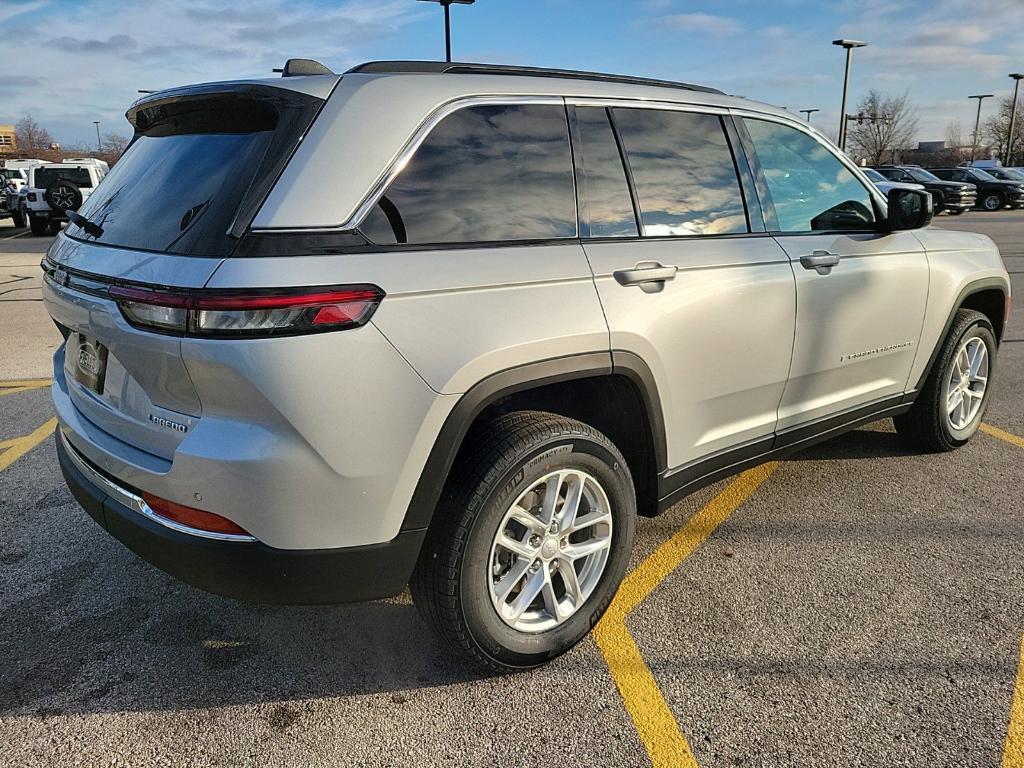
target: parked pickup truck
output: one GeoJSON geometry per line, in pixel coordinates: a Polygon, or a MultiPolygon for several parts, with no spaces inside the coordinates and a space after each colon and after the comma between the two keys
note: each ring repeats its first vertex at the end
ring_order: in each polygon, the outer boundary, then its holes
{"type": "Polygon", "coordinates": [[[974,207],[977,202],[977,188],[964,180],[944,180],[919,166],[909,165],[901,166],[879,166],[874,169],[888,179],[896,182],[921,184],[932,195],[935,213],[945,211],[952,215],[958,215],[974,207]]]}
{"type": "Polygon", "coordinates": [[[26,183],[25,171],[18,169],[0,169],[0,220],[11,218],[15,227],[25,227],[25,214],[19,206],[18,190],[26,183]]]}

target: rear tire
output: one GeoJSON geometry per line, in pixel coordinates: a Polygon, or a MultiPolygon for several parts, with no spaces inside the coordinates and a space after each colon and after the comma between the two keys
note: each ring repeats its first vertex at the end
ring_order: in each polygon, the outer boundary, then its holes
{"type": "Polygon", "coordinates": [[[622,454],[603,434],[583,423],[546,412],[522,411],[505,414],[474,428],[466,440],[439,505],[411,580],[412,597],[421,615],[434,630],[476,664],[491,672],[507,672],[537,667],[567,651],[585,637],[607,609],[625,573],[634,539],[637,512],[632,479],[622,454]],[[570,513],[569,499],[578,499],[578,516],[570,513]],[[570,519],[589,523],[577,529],[570,519]]]}
{"type": "Polygon", "coordinates": [[[48,221],[36,217],[29,214],[29,221],[31,232],[33,236],[45,236],[49,225],[48,221]]]}
{"type": "Polygon", "coordinates": [[[894,418],[896,430],[901,440],[910,445],[928,452],[941,452],[950,451],[967,443],[979,428],[988,402],[995,365],[997,347],[993,327],[986,316],[977,311],[961,309],[957,314],[932,369],[910,411],[894,418]],[[973,369],[974,358],[969,350],[978,350],[980,345],[984,347],[983,360],[978,361],[979,373],[984,372],[984,385],[975,381],[965,393],[956,386],[957,382],[974,378],[969,370],[964,370],[961,377],[961,369],[973,369]],[[967,401],[973,405],[973,400],[980,400],[975,408],[967,406],[963,412],[950,413],[955,404],[967,401]]]}
{"type": "Polygon", "coordinates": [[[16,210],[12,212],[12,221],[14,226],[18,228],[23,228],[26,226],[25,215],[20,209],[16,209],[16,210]]]}

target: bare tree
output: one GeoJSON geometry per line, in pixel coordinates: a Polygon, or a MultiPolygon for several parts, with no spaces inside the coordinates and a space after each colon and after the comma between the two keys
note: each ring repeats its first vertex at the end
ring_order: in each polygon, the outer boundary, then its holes
{"type": "Polygon", "coordinates": [[[30,115],[26,115],[18,121],[15,127],[15,138],[17,147],[20,153],[31,155],[37,155],[49,150],[54,141],[49,132],[38,124],[30,115]]]}
{"type": "Polygon", "coordinates": [[[910,147],[917,132],[918,120],[916,111],[909,102],[908,93],[899,96],[889,95],[873,89],[858,103],[857,112],[867,118],[863,123],[851,122],[849,134],[852,147],[856,153],[873,165],[883,163],[886,159],[894,160],[897,151],[910,147]]]}
{"type": "Polygon", "coordinates": [[[130,141],[128,137],[115,133],[108,133],[103,137],[102,144],[102,153],[104,157],[111,165],[119,159],[127,147],[130,141]]]}
{"type": "Polygon", "coordinates": [[[996,114],[986,120],[981,129],[981,133],[1005,165],[1019,164],[1024,162],[1024,103],[1018,103],[1013,146],[1009,152],[1007,147],[1010,119],[1013,103],[1012,97],[1005,97],[999,101],[999,106],[996,114]]]}
{"type": "Polygon", "coordinates": [[[969,159],[970,144],[965,144],[960,120],[958,118],[948,121],[946,129],[946,151],[953,159],[958,164],[969,159]]]}

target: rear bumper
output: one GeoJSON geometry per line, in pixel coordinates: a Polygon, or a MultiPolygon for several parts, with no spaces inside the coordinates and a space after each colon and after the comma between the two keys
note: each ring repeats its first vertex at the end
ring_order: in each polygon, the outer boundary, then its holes
{"type": "Polygon", "coordinates": [[[282,604],[324,604],[370,600],[399,594],[407,583],[419,553],[425,530],[405,531],[386,543],[332,549],[298,550],[277,549],[258,542],[221,541],[180,532],[152,520],[113,497],[105,486],[113,483],[68,445],[58,428],[55,442],[60,466],[69,489],[87,513],[109,533],[142,558],[166,572],[202,590],[242,600],[282,604]]]}

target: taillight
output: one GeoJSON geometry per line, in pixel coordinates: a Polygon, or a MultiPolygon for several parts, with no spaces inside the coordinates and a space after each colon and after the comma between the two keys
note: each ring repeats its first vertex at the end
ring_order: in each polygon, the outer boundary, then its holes
{"type": "Polygon", "coordinates": [[[1004,315],[1004,319],[1003,328],[1005,329],[1008,325],[1011,314],[1012,306],[1012,295],[1009,293],[1007,293],[1005,298],[1004,315]]]}
{"type": "Polygon", "coordinates": [[[251,536],[248,532],[233,522],[217,514],[189,507],[166,500],[148,493],[143,493],[142,498],[155,514],[167,520],[195,529],[206,532],[242,536],[251,536]]]}
{"type": "Polygon", "coordinates": [[[27,200],[30,202],[37,202],[37,194],[34,192],[28,192],[27,195],[27,200]]]}
{"type": "Polygon", "coordinates": [[[115,299],[128,322],[137,327],[183,335],[211,337],[240,337],[286,335],[331,331],[359,327],[368,321],[386,294],[372,284],[331,288],[315,288],[281,291],[164,291],[113,285],[107,293],[115,299]]]}

